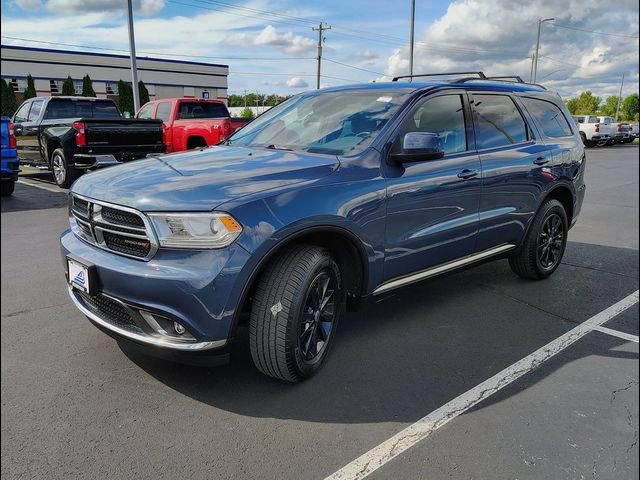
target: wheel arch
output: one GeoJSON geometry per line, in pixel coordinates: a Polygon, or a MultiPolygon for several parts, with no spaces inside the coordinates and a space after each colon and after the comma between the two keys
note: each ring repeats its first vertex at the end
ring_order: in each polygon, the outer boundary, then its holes
{"type": "Polygon", "coordinates": [[[331,252],[339,266],[347,296],[347,308],[352,311],[358,309],[360,297],[366,292],[369,270],[366,250],[358,237],[352,232],[345,228],[333,225],[320,225],[301,229],[286,236],[270,247],[261,257],[251,272],[239,298],[233,325],[230,333],[233,335],[242,316],[249,310],[254,290],[265,268],[273,257],[284,249],[296,244],[306,244],[320,246],[326,248],[331,252]]]}

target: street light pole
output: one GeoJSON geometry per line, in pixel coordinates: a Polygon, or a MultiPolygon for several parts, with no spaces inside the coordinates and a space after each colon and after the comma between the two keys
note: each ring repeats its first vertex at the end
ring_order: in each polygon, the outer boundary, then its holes
{"type": "Polygon", "coordinates": [[[534,61],[531,78],[531,83],[535,83],[537,76],[537,68],[539,56],[540,37],[541,33],[541,27],[542,23],[555,20],[556,19],[552,17],[544,19],[540,18],[538,21],[538,25],[537,38],[535,54],[534,61]]]}
{"type": "Polygon", "coordinates": [[[615,120],[616,124],[618,121],[619,116],[620,106],[622,102],[622,93],[624,81],[624,74],[623,72],[621,82],[617,105],[615,120]]]}
{"type": "Polygon", "coordinates": [[[139,94],[137,70],[136,59],[135,44],[133,20],[133,13],[132,0],[127,0],[128,8],[128,26],[130,49],[131,72],[132,76],[132,86],[134,106],[134,112],[131,112],[133,116],[140,108],[140,98],[139,94]]]}
{"type": "MultiPolygon", "coordinates": [[[[409,74],[413,75],[414,50],[414,31],[415,9],[415,0],[411,0],[411,8],[410,27],[410,31],[409,54],[409,74]]],[[[409,81],[413,80],[409,77],[409,81]]]]}

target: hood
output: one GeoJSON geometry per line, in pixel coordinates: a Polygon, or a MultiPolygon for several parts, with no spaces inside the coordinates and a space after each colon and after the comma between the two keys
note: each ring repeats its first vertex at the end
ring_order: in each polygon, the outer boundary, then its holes
{"type": "Polygon", "coordinates": [[[72,187],[71,191],[94,199],[132,207],[144,211],[208,211],[225,202],[247,195],[300,182],[315,180],[330,174],[336,169],[339,160],[334,156],[320,155],[269,149],[219,146],[199,150],[149,158],[99,170],[80,177],[72,187]]]}

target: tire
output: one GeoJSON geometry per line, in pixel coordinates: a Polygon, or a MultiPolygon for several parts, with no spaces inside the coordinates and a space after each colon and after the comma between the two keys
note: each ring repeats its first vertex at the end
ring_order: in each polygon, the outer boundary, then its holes
{"type": "Polygon", "coordinates": [[[538,211],[518,253],[508,259],[511,269],[520,277],[537,280],[546,278],[553,274],[560,264],[566,247],[568,228],[567,216],[563,205],[555,199],[546,200],[538,211]],[[557,232],[550,235],[549,232],[557,232]]]}
{"type": "Polygon", "coordinates": [[[70,167],[68,163],[62,148],[58,148],[52,153],[51,160],[51,169],[53,173],[56,184],[61,188],[68,189],[79,176],[81,176],[82,172],[74,167],[70,167]]]}
{"type": "Polygon", "coordinates": [[[0,184],[0,193],[2,197],[9,196],[13,194],[15,187],[15,180],[10,180],[12,181],[2,181],[0,184]]]}
{"type": "Polygon", "coordinates": [[[251,355],[255,365],[263,374],[282,380],[294,383],[310,377],[321,368],[334,338],[338,322],[343,312],[345,303],[340,270],[328,251],[321,247],[306,245],[296,245],[279,253],[270,262],[259,280],[255,293],[250,317],[249,336],[251,355]],[[323,302],[325,307],[316,308],[323,302]]]}

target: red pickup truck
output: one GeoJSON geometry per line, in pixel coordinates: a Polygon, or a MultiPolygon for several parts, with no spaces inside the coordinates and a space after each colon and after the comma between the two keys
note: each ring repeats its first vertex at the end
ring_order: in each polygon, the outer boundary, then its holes
{"type": "Polygon", "coordinates": [[[210,99],[181,98],[161,99],[146,103],[138,112],[136,117],[143,119],[163,119],[164,139],[168,153],[192,149],[216,144],[223,140],[239,128],[249,122],[240,122],[236,119],[231,120],[227,107],[222,100],[210,99]]]}

